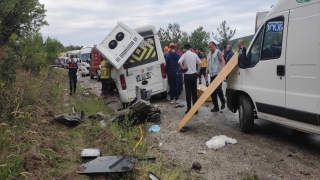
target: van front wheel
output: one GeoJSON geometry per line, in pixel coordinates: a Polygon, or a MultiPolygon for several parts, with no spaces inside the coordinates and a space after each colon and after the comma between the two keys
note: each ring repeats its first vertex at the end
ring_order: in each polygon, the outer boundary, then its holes
{"type": "Polygon", "coordinates": [[[249,133],[253,132],[254,128],[254,119],[253,106],[248,96],[247,96],[243,94],[239,96],[239,118],[241,130],[245,133],[249,133]]]}

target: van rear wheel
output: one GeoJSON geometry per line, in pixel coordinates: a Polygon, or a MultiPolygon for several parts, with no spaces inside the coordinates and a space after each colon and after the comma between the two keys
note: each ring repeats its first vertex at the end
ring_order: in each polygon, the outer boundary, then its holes
{"type": "Polygon", "coordinates": [[[239,116],[240,126],[241,130],[245,133],[252,133],[254,129],[254,117],[253,106],[251,102],[249,97],[243,94],[239,96],[239,116]]]}
{"type": "Polygon", "coordinates": [[[167,92],[166,91],[161,93],[161,98],[165,99],[167,96],[167,92]]]}

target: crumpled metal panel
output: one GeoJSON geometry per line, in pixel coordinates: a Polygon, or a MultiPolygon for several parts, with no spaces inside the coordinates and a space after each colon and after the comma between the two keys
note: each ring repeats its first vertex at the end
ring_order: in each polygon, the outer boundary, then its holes
{"type": "Polygon", "coordinates": [[[123,156],[101,156],[82,164],[79,171],[76,172],[80,174],[99,173],[104,173],[121,172],[125,172],[130,171],[133,167],[136,161],[134,156],[127,155],[123,156]]]}

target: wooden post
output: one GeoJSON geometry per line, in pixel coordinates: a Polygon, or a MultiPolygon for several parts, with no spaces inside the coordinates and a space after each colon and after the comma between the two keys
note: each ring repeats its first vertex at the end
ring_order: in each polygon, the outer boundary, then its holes
{"type": "Polygon", "coordinates": [[[234,68],[238,63],[238,53],[234,53],[233,57],[228,62],[214,80],[203,93],[197,101],[179,123],[178,125],[178,129],[181,130],[183,127],[190,119],[194,114],[200,107],[208,98],[214,91],[218,86],[218,85],[222,83],[223,81],[227,76],[234,68]]]}

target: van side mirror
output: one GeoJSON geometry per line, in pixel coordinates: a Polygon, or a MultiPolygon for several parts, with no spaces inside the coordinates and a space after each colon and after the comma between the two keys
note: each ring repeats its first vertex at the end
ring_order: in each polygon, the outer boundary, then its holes
{"type": "Polygon", "coordinates": [[[239,54],[238,59],[238,67],[241,69],[246,69],[247,59],[247,57],[245,56],[242,55],[244,54],[239,54]]]}

